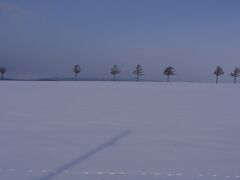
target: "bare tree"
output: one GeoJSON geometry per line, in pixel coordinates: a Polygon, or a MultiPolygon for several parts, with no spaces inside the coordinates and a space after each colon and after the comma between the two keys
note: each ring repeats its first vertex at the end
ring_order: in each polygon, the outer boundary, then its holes
{"type": "Polygon", "coordinates": [[[139,76],[145,75],[143,73],[143,69],[139,63],[136,67],[137,68],[133,71],[133,75],[134,73],[137,77],[137,83],[139,80],[139,76]]]}
{"type": "Polygon", "coordinates": [[[223,69],[219,66],[217,66],[214,72],[214,74],[216,77],[216,83],[218,83],[218,78],[219,76],[224,74],[224,73],[223,69]]]}
{"type": "Polygon", "coordinates": [[[7,69],[6,68],[2,66],[1,68],[0,66],[1,79],[3,80],[4,77],[2,76],[6,73],[7,69]]]}
{"type": "Polygon", "coordinates": [[[234,71],[229,74],[234,78],[234,83],[236,83],[236,78],[240,76],[240,68],[239,67],[235,67],[234,71]]]}
{"type": "Polygon", "coordinates": [[[168,66],[170,67],[168,67],[165,69],[163,74],[167,76],[167,81],[168,83],[171,75],[175,75],[175,71],[174,67],[168,66]]]}
{"type": "Polygon", "coordinates": [[[117,65],[114,65],[111,69],[110,73],[113,75],[113,81],[117,80],[115,78],[116,75],[120,73],[120,70],[117,65]]]}
{"type": "Polygon", "coordinates": [[[74,64],[73,71],[75,74],[75,78],[77,81],[78,75],[81,71],[81,69],[80,65],[76,64],[75,66],[74,64]]]}

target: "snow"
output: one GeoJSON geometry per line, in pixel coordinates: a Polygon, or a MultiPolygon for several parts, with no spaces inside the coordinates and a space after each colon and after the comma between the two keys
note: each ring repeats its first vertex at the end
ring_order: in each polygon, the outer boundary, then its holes
{"type": "Polygon", "coordinates": [[[81,179],[92,180],[151,180],[155,179],[174,180],[209,180],[240,179],[240,134],[239,99],[240,85],[231,84],[191,83],[123,82],[25,82],[1,81],[0,87],[0,180],[46,180],[50,179],[69,180],[81,179]]]}

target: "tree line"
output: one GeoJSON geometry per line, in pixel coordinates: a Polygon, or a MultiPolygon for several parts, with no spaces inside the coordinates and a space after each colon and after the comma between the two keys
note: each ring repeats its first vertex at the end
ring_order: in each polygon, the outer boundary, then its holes
{"type": "MultiPolygon", "coordinates": [[[[165,68],[163,72],[164,75],[168,77],[167,78],[166,81],[169,82],[170,80],[170,76],[175,75],[175,68],[171,66],[170,66],[166,68],[165,68]]],[[[141,76],[145,75],[143,73],[144,71],[140,64],[138,64],[135,69],[134,68],[133,74],[136,75],[136,81],[139,81],[140,76],[141,76]]],[[[224,73],[223,69],[219,66],[217,66],[213,73],[216,77],[216,82],[217,84],[219,80],[219,76],[223,75],[224,73]]],[[[121,72],[118,66],[117,65],[113,65],[115,66],[111,67],[110,72],[113,76],[113,81],[116,81],[116,75],[120,73],[121,72]]],[[[239,78],[240,74],[240,69],[239,67],[235,67],[235,69],[229,74],[234,78],[234,82],[235,84],[238,76],[239,78]]],[[[75,74],[75,78],[77,81],[78,75],[81,71],[80,64],[79,66],[78,64],[74,66],[73,71],[75,74]]]]}
{"type": "MultiPolygon", "coordinates": [[[[163,70],[163,76],[164,74],[167,78],[166,81],[169,82],[170,80],[170,76],[176,75],[175,72],[175,68],[171,66],[168,67],[163,70]]],[[[133,74],[136,75],[136,80],[137,82],[140,80],[140,76],[141,76],[145,75],[143,73],[144,71],[140,64],[139,63],[133,71],[133,74]]],[[[111,67],[110,72],[110,73],[113,77],[113,81],[116,81],[116,76],[121,72],[118,66],[116,65],[115,65],[111,67]]],[[[216,83],[220,82],[219,81],[219,76],[223,75],[224,73],[223,68],[219,66],[217,66],[213,73],[216,77],[216,83]]],[[[235,68],[230,74],[231,77],[233,77],[234,81],[232,82],[236,83],[237,79],[240,75],[240,69],[239,67],[235,67],[235,68]]],[[[73,68],[73,72],[75,75],[75,80],[77,80],[79,75],[81,71],[81,68],[79,64],[75,64],[73,68]]],[[[4,79],[4,75],[7,71],[6,67],[2,66],[0,68],[1,79],[3,80],[4,79]]]]}

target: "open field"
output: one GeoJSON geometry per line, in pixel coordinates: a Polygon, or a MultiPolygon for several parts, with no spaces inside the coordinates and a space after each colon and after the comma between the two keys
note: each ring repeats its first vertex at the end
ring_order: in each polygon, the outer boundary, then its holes
{"type": "Polygon", "coordinates": [[[240,179],[240,85],[226,84],[192,83],[108,82],[25,82],[1,81],[0,87],[0,180],[31,180],[35,179],[48,180],[52,179],[67,180],[83,179],[88,180],[150,180],[154,179],[185,180],[207,180],[240,179]]]}

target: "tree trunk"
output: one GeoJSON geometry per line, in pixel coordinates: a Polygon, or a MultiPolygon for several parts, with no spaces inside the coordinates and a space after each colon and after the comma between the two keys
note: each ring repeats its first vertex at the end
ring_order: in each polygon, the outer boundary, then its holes
{"type": "Polygon", "coordinates": [[[139,75],[137,73],[137,83],[139,80],[139,75]]]}
{"type": "Polygon", "coordinates": [[[3,73],[1,73],[1,78],[3,81],[3,73]]]}
{"type": "Polygon", "coordinates": [[[75,73],[75,80],[77,80],[77,73],[75,73]]]}
{"type": "Polygon", "coordinates": [[[234,77],[234,84],[236,84],[236,77],[234,77]]]}
{"type": "Polygon", "coordinates": [[[218,83],[218,75],[216,75],[216,83],[218,83]]]}
{"type": "Polygon", "coordinates": [[[168,74],[167,78],[167,82],[169,82],[169,78],[170,76],[168,74]]]}
{"type": "Polygon", "coordinates": [[[113,76],[113,81],[115,81],[115,73],[113,76]]]}

